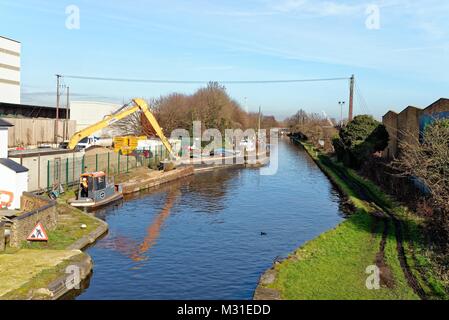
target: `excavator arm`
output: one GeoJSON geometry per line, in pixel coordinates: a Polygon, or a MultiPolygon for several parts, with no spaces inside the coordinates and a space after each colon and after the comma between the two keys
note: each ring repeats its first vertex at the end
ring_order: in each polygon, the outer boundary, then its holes
{"type": "Polygon", "coordinates": [[[147,103],[142,99],[133,99],[134,106],[114,114],[108,116],[104,119],[74,134],[70,140],[68,146],[69,149],[73,150],[80,141],[85,138],[93,134],[98,131],[107,127],[127,117],[136,112],[141,111],[146,117],[165,147],[173,158],[177,157],[174,155],[172,147],[168,140],[165,136],[155,117],[150,111],[147,103]]]}

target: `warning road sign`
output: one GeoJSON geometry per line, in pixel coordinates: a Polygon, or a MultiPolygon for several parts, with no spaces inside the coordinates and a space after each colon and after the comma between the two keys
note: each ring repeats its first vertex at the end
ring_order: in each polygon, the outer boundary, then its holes
{"type": "Polygon", "coordinates": [[[27,239],[29,241],[48,241],[48,237],[44,228],[42,224],[40,223],[38,223],[30,234],[27,239]]]}

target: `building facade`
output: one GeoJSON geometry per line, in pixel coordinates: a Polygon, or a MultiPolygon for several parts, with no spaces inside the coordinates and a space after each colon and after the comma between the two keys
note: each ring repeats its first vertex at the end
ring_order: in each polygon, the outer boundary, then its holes
{"type": "Polygon", "coordinates": [[[4,37],[0,36],[0,102],[18,104],[21,102],[21,75],[20,71],[21,67],[21,43],[17,41],[4,37]]]}
{"type": "MultiPolygon", "coordinates": [[[[109,103],[89,101],[72,101],[70,104],[70,119],[76,121],[76,131],[82,130],[104,119],[104,117],[109,115],[113,113],[119,109],[121,105],[109,103]]],[[[110,137],[114,134],[111,132],[111,128],[106,128],[97,134],[100,136],[106,136],[110,137]]]]}
{"type": "Polygon", "coordinates": [[[431,124],[436,119],[440,119],[444,118],[449,119],[449,99],[441,98],[424,109],[411,106],[409,106],[399,113],[392,111],[387,112],[383,117],[383,122],[389,134],[390,138],[389,144],[383,153],[384,157],[388,159],[392,159],[400,155],[400,145],[403,141],[408,144],[415,144],[422,141],[424,131],[427,125],[431,124]]]}

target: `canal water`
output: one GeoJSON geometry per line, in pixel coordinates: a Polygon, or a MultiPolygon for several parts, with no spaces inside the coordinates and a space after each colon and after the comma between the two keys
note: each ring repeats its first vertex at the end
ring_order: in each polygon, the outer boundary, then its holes
{"type": "Polygon", "coordinates": [[[110,230],[108,235],[86,251],[94,260],[94,272],[87,287],[77,299],[251,299],[261,274],[270,267],[275,259],[286,256],[300,245],[337,225],[343,219],[339,194],[315,164],[302,149],[292,144],[286,139],[282,139],[279,145],[279,169],[276,175],[262,177],[258,169],[229,169],[199,174],[181,183],[168,185],[157,191],[140,194],[126,201],[119,207],[109,208],[96,214],[109,224],[110,230]]]}

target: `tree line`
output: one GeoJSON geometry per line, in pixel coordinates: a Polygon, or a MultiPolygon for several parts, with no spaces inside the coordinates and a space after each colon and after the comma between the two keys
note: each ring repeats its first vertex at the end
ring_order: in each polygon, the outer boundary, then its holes
{"type": "MultiPolygon", "coordinates": [[[[240,129],[245,130],[251,128],[257,130],[259,123],[259,112],[246,112],[238,102],[229,95],[225,87],[216,82],[210,82],[207,86],[199,89],[192,94],[173,93],[168,95],[155,98],[150,101],[150,106],[152,111],[166,135],[170,136],[171,132],[176,129],[185,129],[192,133],[193,121],[201,121],[203,130],[211,128],[217,129],[224,135],[225,129],[240,129]]],[[[139,135],[154,136],[154,131],[143,115],[137,114],[115,124],[114,126],[121,135],[139,135]]],[[[274,116],[261,114],[260,119],[260,128],[267,129],[280,126],[274,116]]]]}

